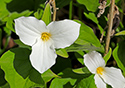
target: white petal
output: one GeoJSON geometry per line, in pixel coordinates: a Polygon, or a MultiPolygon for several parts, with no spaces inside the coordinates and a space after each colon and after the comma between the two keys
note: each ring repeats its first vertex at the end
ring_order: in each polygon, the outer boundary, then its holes
{"type": "Polygon", "coordinates": [[[84,63],[90,71],[91,72],[95,74],[96,73],[96,69],[99,67],[104,67],[105,66],[105,62],[100,53],[96,52],[97,51],[94,51],[90,52],[84,55],[84,63]]]}
{"type": "Polygon", "coordinates": [[[103,75],[101,76],[107,84],[111,85],[113,88],[125,88],[125,79],[122,74],[121,70],[113,67],[105,67],[104,70],[103,75]]]}
{"type": "Polygon", "coordinates": [[[54,50],[53,46],[53,42],[50,40],[46,42],[42,41],[41,39],[37,39],[37,41],[32,47],[32,52],[30,56],[30,60],[32,65],[35,69],[41,73],[45,72],[47,70],[53,65],[55,64],[55,60],[57,56],[54,50]]]}
{"type": "Polygon", "coordinates": [[[47,30],[45,23],[41,20],[39,20],[34,17],[22,17],[15,19],[15,29],[16,33],[19,37],[21,41],[25,44],[32,46],[36,41],[36,38],[41,36],[41,32],[43,32],[47,30]]]}
{"type": "Polygon", "coordinates": [[[52,38],[54,41],[54,46],[57,48],[64,48],[70,46],[71,44],[75,42],[75,41],[78,37],[79,36],[80,24],[70,20],[65,20],[61,21],[55,21],[50,23],[47,27],[50,31],[51,35],[52,33],[52,38]]]}
{"type": "Polygon", "coordinates": [[[96,86],[98,87],[96,88],[106,88],[106,85],[103,81],[99,76],[97,73],[94,77],[96,86]]]}

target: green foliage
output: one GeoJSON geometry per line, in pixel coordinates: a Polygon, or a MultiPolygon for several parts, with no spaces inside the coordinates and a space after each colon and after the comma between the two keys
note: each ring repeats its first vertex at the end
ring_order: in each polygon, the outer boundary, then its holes
{"type": "MultiPolygon", "coordinates": [[[[51,8],[51,4],[47,3],[45,5],[45,0],[0,0],[0,57],[0,88],[37,88],[35,87],[44,88],[96,88],[96,86],[94,82],[94,77],[88,69],[84,64],[84,60],[83,55],[88,52],[91,51],[100,51],[103,56],[105,52],[104,48],[105,46],[105,39],[106,31],[102,29],[104,29],[106,25],[108,20],[107,15],[109,11],[109,7],[106,8],[104,14],[102,14],[100,18],[97,18],[99,2],[99,0],[76,0],[76,2],[73,0],[55,0],[56,4],[56,7],[60,9],[58,10],[57,11],[57,20],[60,20],[66,18],[65,16],[70,17],[70,19],[75,18],[75,17],[79,19],[81,21],[75,20],[74,21],[81,24],[80,30],[80,34],[78,38],[75,42],[75,43],[68,47],[61,49],[57,49],[55,53],[59,56],[56,59],[56,64],[55,64],[49,69],[42,74],[41,74],[32,67],[29,57],[31,52],[31,47],[27,45],[26,45],[19,40],[17,36],[15,40],[14,41],[17,45],[12,48],[13,49],[8,48],[9,46],[11,35],[13,31],[15,34],[14,23],[14,19],[18,18],[22,16],[28,17],[29,16],[34,16],[38,19],[44,21],[47,26],[51,21],[53,9],[51,8]],[[104,32],[104,42],[100,43],[99,39],[103,30],[104,32]],[[62,18],[58,18],[58,14],[60,17],[60,13],[64,14],[65,13],[67,14],[62,18]],[[91,28],[91,23],[94,24],[95,29],[94,30],[92,26],[91,28]],[[3,37],[7,39],[5,39],[5,44],[2,42],[4,41],[3,37]],[[100,33],[98,34],[97,32],[98,28],[100,33]],[[69,16],[67,16],[69,11],[71,11],[70,12],[69,16]],[[68,7],[69,3],[70,5],[69,9],[68,7]]],[[[107,65],[109,59],[115,59],[116,63],[117,63],[116,67],[121,69],[125,77],[125,59],[124,61],[125,53],[125,46],[125,39],[124,22],[122,22],[123,18],[120,16],[121,20],[120,25],[116,30],[115,38],[113,35],[112,37],[110,43],[111,41],[110,49],[109,51],[104,58],[104,59],[107,65]],[[113,57],[111,57],[112,53],[112,49],[113,51],[113,57]]],[[[124,11],[122,4],[124,0],[115,0],[115,3],[118,7],[122,15],[124,11]]],[[[111,0],[107,0],[107,4],[109,4],[111,0]]],[[[108,84],[107,88],[112,88],[108,84]]]]}
{"type": "Polygon", "coordinates": [[[42,88],[43,84],[39,84],[32,82],[29,78],[28,76],[26,79],[25,79],[20,76],[16,71],[14,68],[13,62],[14,60],[15,54],[13,52],[9,51],[7,52],[0,58],[0,62],[1,68],[5,73],[5,77],[7,81],[10,85],[11,88],[27,88],[37,86],[41,86],[42,88]]]}
{"type": "Polygon", "coordinates": [[[68,54],[66,51],[66,49],[60,49],[56,51],[56,55],[57,54],[65,58],[68,58],[69,55],[68,54]]]}
{"type": "Polygon", "coordinates": [[[78,3],[85,5],[85,6],[89,12],[90,11],[95,12],[97,9],[99,5],[99,3],[96,3],[100,0],[77,0],[78,3]]]}
{"type": "Polygon", "coordinates": [[[107,56],[104,56],[105,63],[107,63],[107,62],[110,58],[112,54],[112,49],[110,48],[109,52],[105,55],[107,56]]]}
{"type": "Polygon", "coordinates": [[[78,85],[77,84],[76,88],[97,88],[94,82],[94,75],[93,75],[89,76],[89,77],[84,79],[80,81],[78,85]]]}
{"type": "Polygon", "coordinates": [[[49,2],[46,6],[43,14],[42,19],[46,24],[47,26],[51,21],[51,13],[50,9],[50,5],[49,2]]]}
{"type": "Polygon", "coordinates": [[[115,48],[113,52],[113,56],[118,65],[119,68],[122,69],[122,70],[124,73],[125,76],[125,62],[124,58],[125,56],[124,51],[125,53],[124,45],[125,47],[125,41],[121,41],[123,42],[118,43],[117,47],[115,48]]]}
{"type": "Polygon", "coordinates": [[[115,34],[115,36],[125,35],[125,31],[121,31],[121,32],[115,34]]]}

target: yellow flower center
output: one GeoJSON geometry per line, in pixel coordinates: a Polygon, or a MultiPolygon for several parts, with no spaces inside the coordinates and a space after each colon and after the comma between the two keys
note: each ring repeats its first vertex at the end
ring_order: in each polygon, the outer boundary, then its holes
{"type": "Polygon", "coordinates": [[[44,41],[48,41],[50,38],[51,34],[47,32],[43,32],[41,35],[41,39],[44,41]]]}
{"type": "Polygon", "coordinates": [[[96,70],[98,74],[102,75],[102,73],[104,70],[104,68],[102,67],[98,67],[96,70]]]}

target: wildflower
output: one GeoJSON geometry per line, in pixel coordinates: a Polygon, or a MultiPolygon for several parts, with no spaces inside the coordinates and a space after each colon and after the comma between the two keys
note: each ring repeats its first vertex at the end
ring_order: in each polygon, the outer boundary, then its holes
{"type": "Polygon", "coordinates": [[[32,65],[35,69],[41,73],[45,72],[48,69],[53,65],[55,64],[55,60],[57,56],[56,52],[55,54],[55,49],[64,48],[69,46],[78,38],[79,34],[80,24],[77,23],[71,20],[56,21],[52,22],[48,25],[46,26],[44,22],[41,20],[37,20],[36,18],[32,17],[21,17],[16,19],[15,20],[15,30],[17,35],[18,35],[20,39],[23,43],[32,47],[32,51],[30,55],[30,60],[32,65]]]}
{"type": "Polygon", "coordinates": [[[113,67],[105,67],[105,62],[101,55],[102,54],[97,53],[99,52],[93,51],[92,52],[88,52],[90,53],[84,55],[84,62],[87,67],[91,73],[95,74],[94,79],[95,79],[95,83],[97,87],[98,88],[106,88],[106,83],[110,85],[114,88],[125,88],[125,79],[122,74],[121,70],[113,67]]]}

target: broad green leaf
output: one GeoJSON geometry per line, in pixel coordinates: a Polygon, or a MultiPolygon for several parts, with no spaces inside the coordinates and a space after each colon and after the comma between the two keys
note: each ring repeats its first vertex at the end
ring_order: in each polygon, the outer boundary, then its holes
{"type": "Polygon", "coordinates": [[[13,41],[15,42],[15,43],[19,45],[19,47],[23,48],[27,48],[31,50],[31,47],[27,45],[26,45],[19,40],[20,39],[17,39],[13,41]]]}
{"type": "Polygon", "coordinates": [[[34,82],[39,84],[43,84],[44,83],[40,73],[35,70],[32,66],[30,61],[29,58],[31,51],[29,49],[25,48],[14,48],[16,49],[11,49],[11,53],[12,51],[15,55],[14,60],[13,64],[14,62],[14,67],[15,69],[18,73],[19,74],[25,79],[29,76],[29,79],[34,82]]]}
{"type": "Polygon", "coordinates": [[[100,42],[94,33],[92,29],[83,23],[77,20],[74,20],[77,22],[81,24],[80,30],[80,34],[77,40],[75,41],[80,42],[82,41],[78,41],[80,40],[78,39],[83,40],[89,43],[95,45],[93,46],[100,47],[101,46],[100,42]]]}
{"type": "Polygon", "coordinates": [[[20,13],[26,10],[28,10],[32,11],[34,8],[34,4],[35,6],[34,0],[12,0],[12,1],[6,4],[6,7],[9,12],[12,13],[16,11],[16,12],[20,13]]]}
{"type": "Polygon", "coordinates": [[[97,51],[104,52],[104,47],[103,46],[99,47],[96,47],[90,44],[81,45],[75,44],[71,45],[71,46],[66,48],[66,51],[69,52],[83,51],[97,51]]]}
{"type": "Polygon", "coordinates": [[[15,54],[13,52],[9,51],[8,51],[4,54],[3,55],[0,59],[0,62],[1,68],[5,73],[5,78],[9,84],[11,88],[28,88],[36,86],[40,86],[39,87],[41,86],[42,88],[43,84],[37,84],[31,81],[30,81],[28,77],[25,79],[22,78],[15,70],[13,66],[13,63],[15,54]]]}
{"type": "Polygon", "coordinates": [[[77,0],[78,3],[85,5],[85,6],[89,12],[90,11],[95,12],[98,8],[99,4],[99,0],[77,0]]]}
{"type": "Polygon", "coordinates": [[[59,77],[57,75],[53,73],[49,68],[47,71],[42,74],[42,77],[45,82],[49,82],[52,78],[57,77],[59,77]]]}
{"type": "Polygon", "coordinates": [[[4,0],[0,0],[0,20],[3,20],[8,14],[9,16],[9,13],[6,8],[6,4],[5,4],[4,0]]]}
{"type": "Polygon", "coordinates": [[[60,49],[55,52],[60,56],[65,57],[63,58],[68,58],[69,55],[68,54],[66,51],[66,49],[60,49]]]}
{"type": "Polygon", "coordinates": [[[83,14],[87,17],[87,18],[91,20],[97,24],[98,24],[98,20],[94,13],[89,12],[88,14],[86,13],[83,14]]]}
{"type": "Polygon", "coordinates": [[[14,62],[12,63],[14,63],[14,67],[17,72],[24,78],[28,78],[27,77],[32,69],[32,68],[31,64],[29,60],[29,56],[31,52],[29,49],[23,48],[17,48],[9,50],[15,54],[14,58],[14,62]]]}
{"type": "MultiPolygon", "coordinates": [[[[66,78],[57,78],[53,79],[53,81],[51,83],[50,88],[65,88],[67,87],[63,87],[66,86],[66,83],[67,85],[69,81],[70,85],[74,85],[76,81],[76,79],[66,78]]],[[[72,88],[72,86],[68,87],[68,88],[72,88]]]]}
{"type": "Polygon", "coordinates": [[[115,60],[116,61],[119,68],[123,70],[125,76],[125,59],[124,61],[125,53],[125,48],[124,50],[125,46],[124,48],[125,44],[125,41],[121,41],[123,42],[120,42],[114,50],[113,52],[113,56],[115,60]]]}
{"type": "Polygon", "coordinates": [[[112,50],[111,47],[109,51],[104,58],[105,62],[106,64],[109,59],[110,59],[112,52],[112,50]]]}
{"type": "Polygon", "coordinates": [[[97,88],[94,82],[94,75],[93,75],[89,76],[89,77],[82,80],[77,84],[76,88],[97,88]]]}
{"type": "MultiPolygon", "coordinates": [[[[98,27],[102,34],[103,30],[103,29],[99,23],[98,19],[97,18],[94,13],[90,12],[88,14],[84,12],[84,15],[89,19],[96,23],[98,27]]],[[[105,34],[104,33],[104,35],[105,35],[105,34]]]]}
{"type": "Polygon", "coordinates": [[[121,31],[121,32],[115,34],[115,36],[125,35],[125,31],[121,31]]]}
{"type": "Polygon", "coordinates": [[[51,15],[50,4],[48,3],[45,8],[42,18],[42,19],[46,24],[47,26],[51,21],[51,15]]]}
{"type": "Polygon", "coordinates": [[[2,69],[0,67],[0,86],[4,86],[2,85],[6,84],[6,81],[4,77],[5,75],[2,69]]]}

